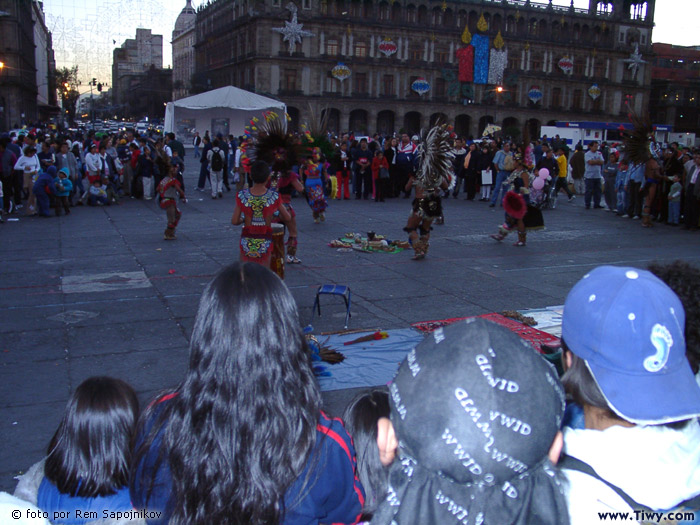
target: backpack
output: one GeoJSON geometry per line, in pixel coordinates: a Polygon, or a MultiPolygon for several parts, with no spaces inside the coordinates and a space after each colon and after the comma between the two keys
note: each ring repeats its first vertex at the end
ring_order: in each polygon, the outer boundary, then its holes
{"type": "Polygon", "coordinates": [[[217,172],[223,170],[223,160],[221,150],[215,149],[217,150],[212,150],[211,170],[217,172]]]}
{"type": "Polygon", "coordinates": [[[515,163],[512,154],[507,154],[505,158],[503,163],[505,172],[506,171],[513,171],[515,168],[515,163]]]}

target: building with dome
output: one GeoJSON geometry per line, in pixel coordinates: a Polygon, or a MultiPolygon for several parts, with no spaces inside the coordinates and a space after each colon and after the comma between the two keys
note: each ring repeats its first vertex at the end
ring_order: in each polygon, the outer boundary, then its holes
{"type": "Polygon", "coordinates": [[[195,70],[195,30],[196,12],[192,5],[191,0],[187,0],[185,6],[177,17],[172,36],[173,82],[173,101],[190,95],[191,80],[195,70]]]}
{"type": "Polygon", "coordinates": [[[415,132],[441,118],[453,123],[458,134],[477,137],[492,122],[509,134],[516,135],[527,125],[533,136],[538,136],[543,125],[553,125],[557,121],[626,122],[629,105],[641,114],[648,109],[651,80],[651,45],[655,0],[589,0],[589,8],[556,5],[550,0],[263,0],[214,0],[198,7],[195,27],[196,71],[192,88],[196,92],[231,85],[285,101],[293,129],[307,120],[309,103],[328,110],[330,130],[369,133],[415,132]]]}

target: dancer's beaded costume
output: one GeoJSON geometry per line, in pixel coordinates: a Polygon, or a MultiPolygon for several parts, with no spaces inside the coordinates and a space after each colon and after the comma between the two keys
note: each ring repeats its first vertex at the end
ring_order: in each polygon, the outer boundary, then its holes
{"type": "Polygon", "coordinates": [[[322,178],[324,164],[321,158],[321,152],[319,148],[313,148],[312,157],[307,161],[304,170],[304,185],[308,203],[312,210],[315,223],[325,220],[325,211],[327,207],[327,201],[324,193],[323,176],[322,178]]]}
{"type": "Polygon", "coordinates": [[[254,262],[269,267],[272,250],[272,231],[271,224],[275,215],[282,203],[279,194],[275,191],[269,188],[264,195],[253,195],[249,189],[244,189],[237,194],[236,198],[238,206],[244,216],[244,225],[240,241],[240,255],[241,261],[254,262]]]}
{"type": "Polygon", "coordinates": [[[409,180],[406,191],[410,191],[411,187],[416,187],[416,196],[412,203],[412,212],[404,229],[409,235],[409,240],[414,250],[414,260],[423,259],[428,252],[431,227],[434,220],[442,216],[441,191],[450,189],[450,181],[454,182],[454,177],[450,176],[453,153],[450,145],[451,129],[444,124],[435,126],[427,132],[423,132],[422,139],[417,151],[419,165],[416,175],[409,180]]]}

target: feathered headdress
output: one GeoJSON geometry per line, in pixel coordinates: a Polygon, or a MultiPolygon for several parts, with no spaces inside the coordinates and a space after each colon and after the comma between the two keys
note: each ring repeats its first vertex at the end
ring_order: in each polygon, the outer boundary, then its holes
{"type": "Polygon", "coordinates": [[[322,155],[328,159],[334,154],[334,148],[328,139],[327,127],[330,111],[326,108],[318,111],[309,103],[309,120],[307,124],[303,126],[304,130],[302,137],[302,142],[308,150],[310,156],[312,148],[320,148],[322,155]]]}
{"type": "Polygon", "coordinates": [[[440,187],[444,180],[450,180],[450,175],[453,168],[452,161],[454,154],[450,141],[453,134],[448,124],[438,124],[427,131],[421,130],[421,142],[418,147],[417,154],[419,165],[417,172],[417,180],[427,191],[433,191],[440,187]]]}
{"type": "Polygon", "coordinates": [[[628,161],[638,165],[644,164],[651,158],[657,158],[658,156],[652,124],[648,113],[641,117],[636,114],[633,109],[628,106],[629,112],[628,116],[633,126],[632,130],[623,132],[624,138],[624,151],[628,161]]]}
{"type": "Polygon", "coordinates": [[[253,149],[247,153],[251,161],[262,160],[271,165],[273,171],[286,172],[296,163],[300,147],[297,140],[287,131],[287,123],[286,116],[281,116],[274,112],[265,112],[262,121],[255,119],[251,122],[253,130],[257,132],[253,149]]]}

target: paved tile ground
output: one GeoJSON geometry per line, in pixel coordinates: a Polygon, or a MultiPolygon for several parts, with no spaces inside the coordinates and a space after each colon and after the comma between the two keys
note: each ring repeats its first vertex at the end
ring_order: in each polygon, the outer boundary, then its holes
{"type": "MultiPolygon", "coordinates": [[[[74,208],[72,215],[58,218],[23,218],[0,226],[0,421],[3,446],[0,452],[0,490],[12,490],[14,474],[41,458],[72,390],[90,375],[109,374],[130,381],[144,403],[159,390],[177,385],[186,365],[189,339],[200,293],[211,276],[224,265],[237,260],[239,228],[230,225],[234,194],[227,192],[222,200],[211,200],[210,195],[192,191],[197,167],[190,157],[187,177],[189,204],[185,204],[176,242],[164,242],[165,214],[154,201],[127,200],[122,205],[102,208],[74,208]]],[[[450,199],[444,203],[446,224],[434,228],[429,257],[421,262],[410,261],[410,253],[388,254],[341,253],[326,244],[346,232],[373,230],[390,238],[405,238],[402,228],[409,211],[409,201],[401,199],[378,203],[370,201],[335,201],[330,206],[325,224],[314,225],[309,208],[300,198],[294,201],[299,223],[301,265],[287,266],[286,282],[297,301],[304,324],[310,320],[316,287],[324,283],[348,284],[352,290],[352,328],[404,328],[411,322],[562,304],[570,287],[588,270],[602,263],[643,267],[655,260],[669,261],[678,258],[700,264],[700,235],[662,225],[645,231],[637,221],[617,218],[601,210],[584,210],[581,197],[569,205],[563,196],[558,209],[545,212],[547,230],[530,234],[525,249],[512,246],[513,239],[499,244],[487,237],[504,217],[484,203],[450,199]]],[[[344,312],[340,299],[324,297],[322,316],[313,322],[317,332],[342,329],[344,312]]],[[[331,411],[339,410],[352,392],[340,391],[324,396],[331,411]]]]}

